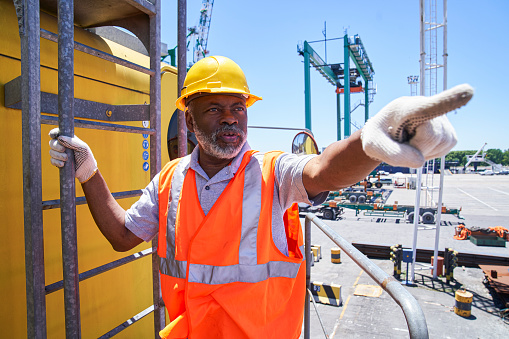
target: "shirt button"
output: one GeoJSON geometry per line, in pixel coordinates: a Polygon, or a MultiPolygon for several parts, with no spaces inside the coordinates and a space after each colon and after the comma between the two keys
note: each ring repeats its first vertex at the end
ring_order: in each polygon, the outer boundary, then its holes
{"type": "Polygon", "coordinates": [[[206,191],[207,190],[210,190],[210,186],[206,185],[208,186],[205,186],[206,191]]]}

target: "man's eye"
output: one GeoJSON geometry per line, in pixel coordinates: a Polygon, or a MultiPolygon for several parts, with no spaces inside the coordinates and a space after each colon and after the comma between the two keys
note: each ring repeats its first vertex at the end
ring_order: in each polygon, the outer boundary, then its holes
{"type": "Polygon", "coordinates": [[[218,108],[214,107],[213,108],[209,108],[209,111],[212,112],[217,112],[218,110],[218,108]]]}
{"type": "Polygon", "coordinates": [[[243,107],[237,107],[236,106],[235,111],[245,111],[245,108],[243,107]]]}

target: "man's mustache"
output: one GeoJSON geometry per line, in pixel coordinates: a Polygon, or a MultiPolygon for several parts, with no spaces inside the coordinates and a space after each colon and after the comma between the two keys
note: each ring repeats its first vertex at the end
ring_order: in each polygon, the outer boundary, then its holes
{"type": "Polygon", "coordinates": [[[242,129],[235,125],[224,125],[219,128],[213,133],[214,137],[218,137],[216,136],[220,133],[231,132],[238,134],[242,137],[246,136],[245,135],[245,133],[242,129]]]}

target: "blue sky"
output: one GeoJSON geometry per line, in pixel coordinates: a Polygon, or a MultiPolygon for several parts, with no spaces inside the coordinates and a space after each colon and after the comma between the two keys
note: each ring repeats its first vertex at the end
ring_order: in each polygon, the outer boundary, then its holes
{"type": "MultiPolygon", "coordinates": [[[[304,75],[303,58],[297,52],[297,44],[305,40],[309,41],[322,40],[325,21],[328,39],[342,37],[346,29],[349,37],[359,33],[375,71],[374,80],[377,86],[377,93],[370,107],[371,116],[392,100],[400,96],[410,95],[410,87],[407,82],[407,75],[419,75],[419,0],[309,1],[269,1],[215,0],[208,42],[209,55],[224,55],[238,63],[245,72],[252,93],[263,97],[263,101],[255,103],[249,110],[249,125],[303,128],[305,124],[304,107],[304,75]]],[[[458,143],[453,150],[477,150],[486,142],[488,148],[509,149],[508,112],[506,99],[509,95],[506,60],[508,55],[509,0],[448,0],[448,88],[467,82],[475,88],[475,96],[467,106],[448,115],[458,134],[458,143]]],[[[318,72],[311,70],[312,131],[320,149],[337,140],[336,98],[335,89],[318,72]]],[[[292,140],[296,132],[272,130],[249,129],[249,142],[254,149],[265,151],[274,149],[290,151],[292,140]]],[[[177,40],[177,0],[162,0],[162,41],[173,47],[177,40]]],[[[343,62],[343,41],[339,40],[327,43],[327,62],[332,63],[343,62]]],[[[197,26],[202,0],[188,0],[187,27],[197,26]]],[[[362,106],[353,112],[351,119],[360,126],[364,121],[364,111],[362,106]]],[[[325,44],[318,43],[311,46],[325,59],[325,44]]],[[[363,94],[352,94],[352,105],[363,98],[363,94]]],[[[438,63],[442,62],[440,45],[438,63]]],[[[443,82],[439,80],[439,91],[443,82]]],[[[188,61],[193,56],[189,52],[188,61]]]]}

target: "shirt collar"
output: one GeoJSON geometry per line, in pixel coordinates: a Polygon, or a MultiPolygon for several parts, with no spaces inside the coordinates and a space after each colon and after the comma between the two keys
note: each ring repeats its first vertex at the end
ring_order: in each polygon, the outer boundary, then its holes
{"type": "MultiPolygon", "coordinates": [[[[244,155],[247,151],[251,150],[251,148],[247,141],[246,141],[238,155],[234,158],[226,168],[228,169],[229,176],[233,177],[233,176],[237,171],[242,161],[244,155]]],[[[199,148],[197,145],[191,153],[191,158],[189,167],[206,179],[210,180],[200,165],[198,160],[199,158],[199,148]]]]}

